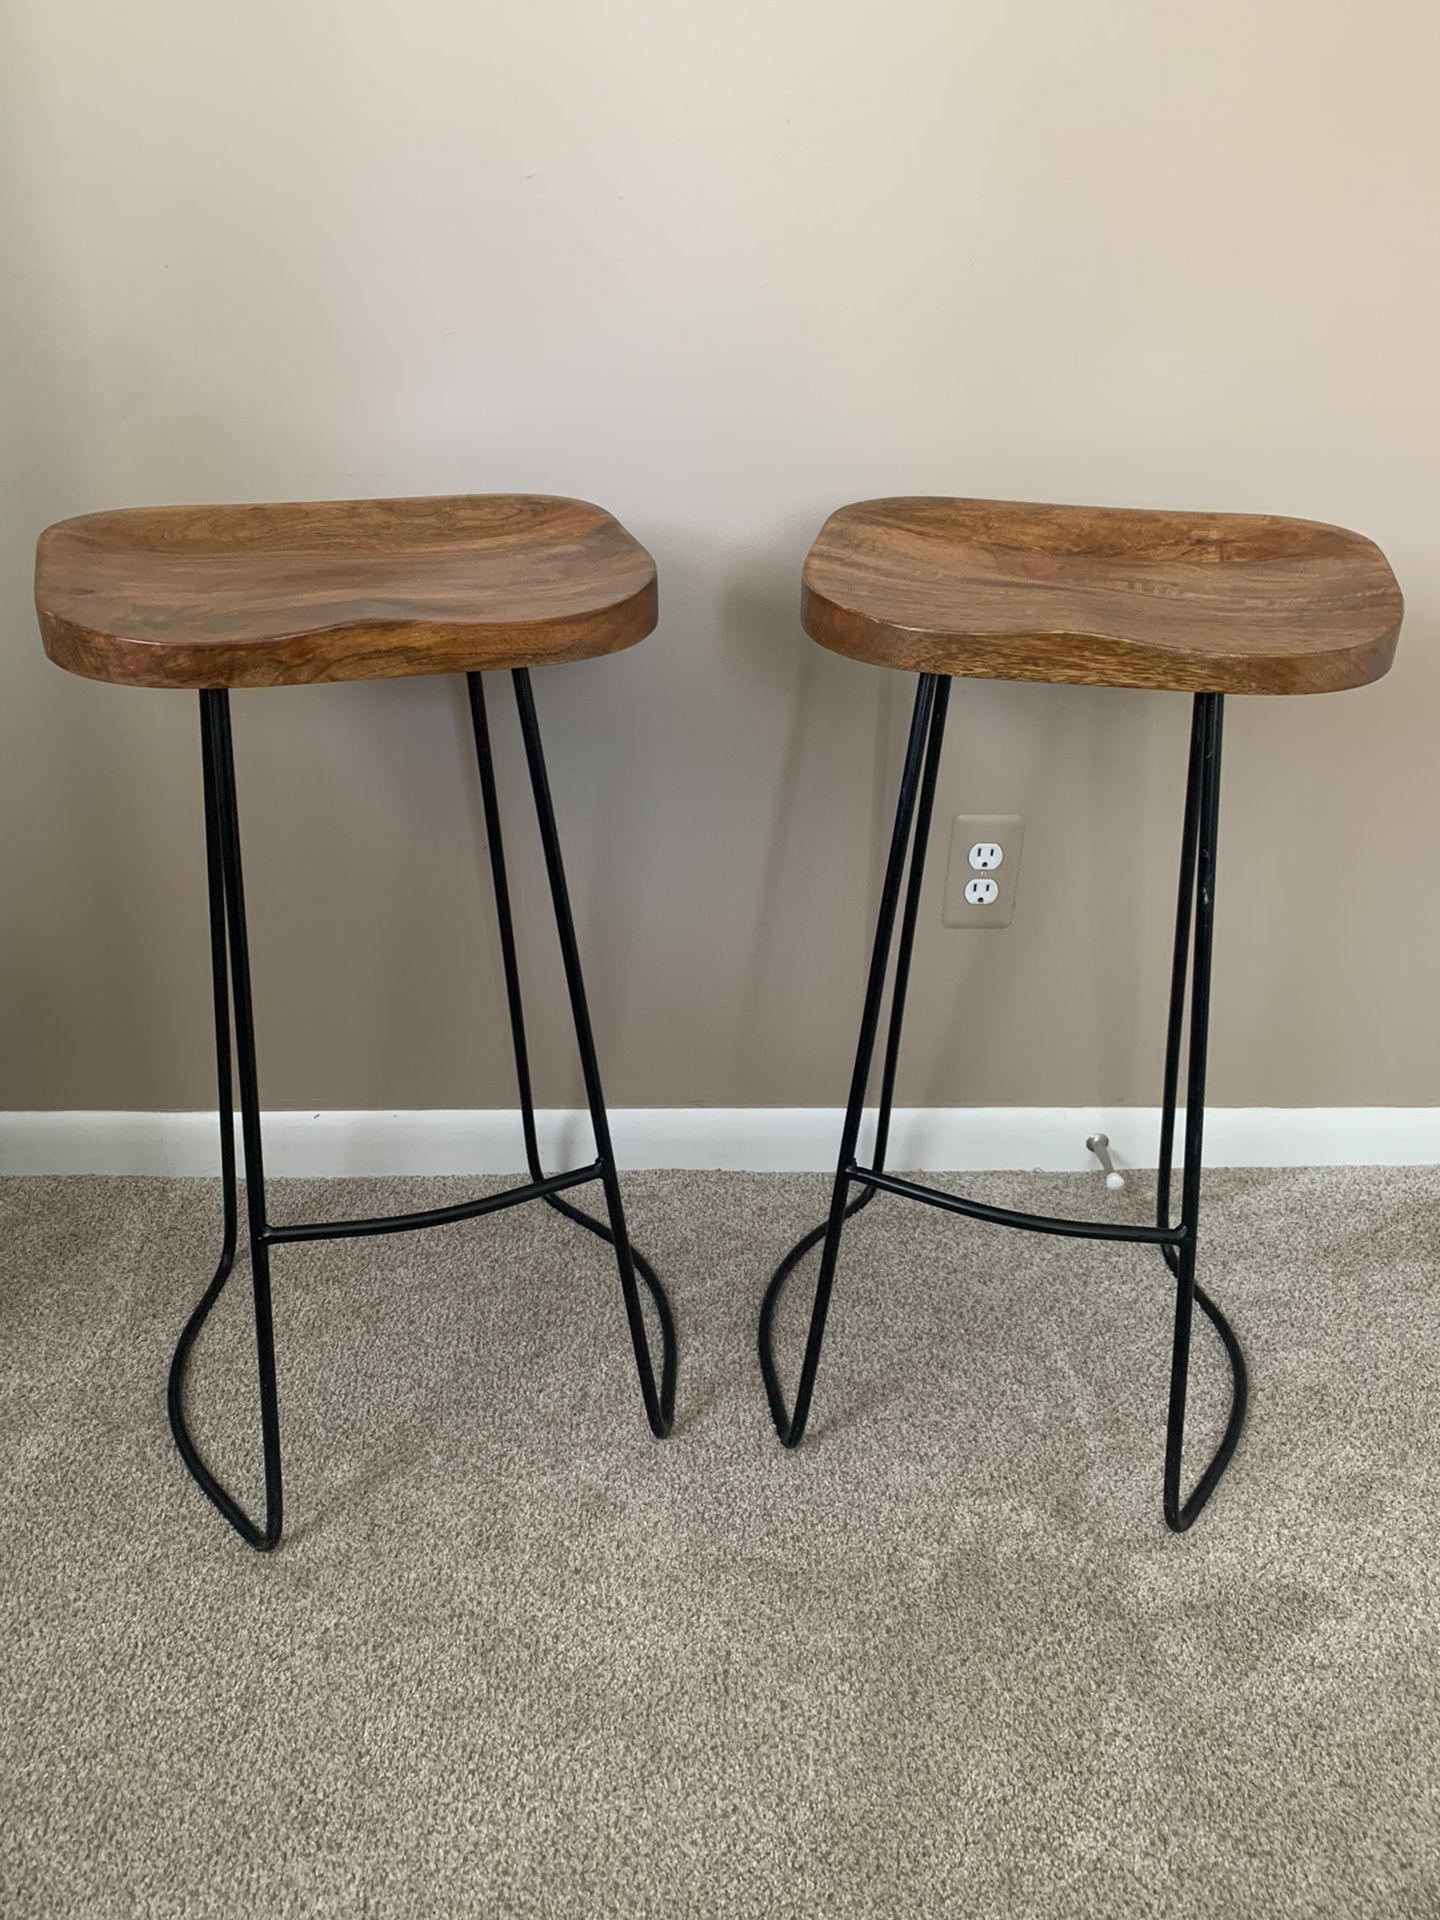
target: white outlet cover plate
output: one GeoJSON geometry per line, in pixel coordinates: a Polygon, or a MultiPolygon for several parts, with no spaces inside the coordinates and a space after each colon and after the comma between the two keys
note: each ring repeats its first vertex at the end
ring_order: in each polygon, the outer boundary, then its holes
{"type": "Polygon", "coordinates": [[[969,929],[996,929],[1010,925],[1015,908],[1023,839],[1023,818],[1018,815],[959,815],[953,820],[941,922],[947,927],[969,929]],[[1001,860],[983,873],[977,873],[971,856],[978,847],[998,846],[1001,860]]]}

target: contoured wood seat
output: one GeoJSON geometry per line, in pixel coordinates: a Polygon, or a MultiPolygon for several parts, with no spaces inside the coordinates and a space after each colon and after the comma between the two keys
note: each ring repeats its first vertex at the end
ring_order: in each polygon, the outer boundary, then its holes
{"type": "Polygon", "coordinates": [[[46,651],[57,664],[86,677],[132,685],[196,689],[251,687],[535,666],[606,654],[633,645],[653,630],[657,619],[656,573],[650,556],[609,513],[584,501],[544,495],[494,494],[424,498],[126,509],[57,522],[43,534],[37,548],[36,601],[46,651]]]}
{"type": "Polygon", "coordinates": [[[1198,692],[1285,694],[1336,691],[1376,681],[1391,664],[1404,608],[1400,591],[1381,549],[1362,535],[1322,523],[1270,516],[1058,506],[938,497],[874,499],[843,507],[827,519],[803,566],[803,616],[806,629],[822,646],[872,664],[922,673],[1198,692]]]}

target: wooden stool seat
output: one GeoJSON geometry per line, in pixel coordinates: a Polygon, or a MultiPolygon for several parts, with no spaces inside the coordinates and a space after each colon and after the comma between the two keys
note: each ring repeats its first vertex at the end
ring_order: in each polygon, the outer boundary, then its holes
{"type": "Polygon", "coordinates": [[[805,560],[802,620],[811,637],[834,651],[874,664],[920,673],[1214,693],[1311,693],[1356,687],[1380,678],[1391,664],[1403,610],[1401,594],[1383,553],[1365,537],[1324,523],[1266,516],[1087,508],[912,496],[861,502],[831,514],[805,560]]]}
{"type": "Polygon", "coordinates": [[[586,502],[550,496],[500,494],[389,500],[139,509],[92,514],[58,523],[43,533],[37,550],[36,601],[46,652],[58,665],[91,678],[147,687],[222,689],[524,667],[611,653],[645,638],[657,620],[656,574],[651,557],[610,514],[586,502]]]}

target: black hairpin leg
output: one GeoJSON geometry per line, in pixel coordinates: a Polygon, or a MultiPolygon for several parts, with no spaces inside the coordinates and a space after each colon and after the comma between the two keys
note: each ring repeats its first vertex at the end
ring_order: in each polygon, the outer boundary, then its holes
{"type": "Polygon", "coordinates": [[[1162,1114],[1157,1224],[1152,1228],[1056,1218],[980,1203],[889,1175],[884,1166],[915,923],[943,734],[948,679],[922,675],[918,686],[861,1022],[861,1027],[829,1216],[787,1253],[768,1286],[760,1316],[758,1353],[771,1414],[783,1444],[795,1447],[806,1428],[844,1225],[879,1190],[989,1223],[1062,1236],[1156,1245],[1176,1279],[1176,1306],[1164,1484],[1164,1519],[1176,1532],[1186,1530],[1206,1503],[1234,1451],[1245,1416],[1248,1377],[1238,1343],[1223,1314],[1195,1280],[1218,823],[1222,700],[1219,695],[1196,695],[1191,737],[1162,1114]],[[1180,1491],[1191,1324],[1194,1302],[1214,1323],[1233,1369],[1231,1408],[1221,1445],[1184,1503],[1180,1491]],[[823,1239],[823,1252],[794,1410],[787,1412],[773,1357],[773,1318],[780,1290],[801,1259],[823,1239]],[[912,823],[914,831],[883,1072],[874,1162],[860,1166],[856,1153],[912,823]],[[1194,948],[1181,1223],[1169,1225],[1169,1196],[1192,927],[1194,948]]]}
{"type": "Polygon", "coordinates": [[[222,1252],[214,1277],[181,1333],[170,1367],[167,1400],[170,1425],[182,1458],[199,1485],[244,1540],[261,1551],[273,1550],[281,1537],[283,1501],[259,1101],[249,963],[228,698],[223,690],[200,693],[205,816],[224,1213],[222,1252]],[[254,1522],[204,1463],[187,1429],[183,1405],[183,1381],[193,1343],[227,1282],[237,1251],[238,1219],[232,1083],[230,973],[233,969],[248,1229],[256,1333],[265,1485],[264,1526],[254,1522]]]}
{"type": "Polygon", "coordinates": [[[851,1199],[852,1178],[912,824],[915,828],[886,1047],[874,1153],[874,1168],[884,1168],[917,913],[949,696],[949,679],[929,674],[919,679],[885,876],[838,1163],[827,1220],[792,1247],[773,1276],[762,1305],[759,1329],[759,1359],[772,1418],[784,1445],[798,1446],[807,1425],[844,1224],[871,1201],[875,1189],[867,1185],[851,1199]],[[823,1238],[824,1245],[794,1410],[787,1414],[773,1355],[773,1317],[782,1287],[802,1258],[823,1238]]]}
{"type": "MultiPolygon", "coordinates": [[[[625,1221],[557,831],[528,671],[516,670],[513,682],[561,949],[586,1094],[599,1159],[609,1226],[557,1195],[546,1196],[552,1207],[613,1246],[646,1414],[655,1436],[666,1437],[673,1423],[677,1359],[674,1323],[666,1294],[651,1265],[631,1246],[625,1221]],[[648,1291],[656,1311],[661,1339],[660,1383],[657,1390],[637,1287],[637,1274],[648,1291]]],[[[546,1179],[540,1162],[519,970],[498,801],[481,673],[471,672],[467,677],[510,1019],[527,1167],[534,1182],[546,1179]]]]}
{"type": "Polygon", "coordinates": [[[1194,930],[1180,1237],[1160,1247],[1177,1284],[1163,1490],[1164,1518],[1172,1531],[1186,1531],[1209,1500],[1238,1443],[1248,1400],[1248,1374],[1239,1343],[1225,1316],[1195,1278],[1202,1165],[1223,717],[1222,695],[1196,695],[1194,705],[1166,1051],[1157,1188],[1157,1227],[1168,1227],[1176,1109],[1192,915],[1194,930]],[[1228,1356],[1232,1373],[1231,1407],[1220,1445],[1186,1501],[1180,1497],[1192,1319],[1195,1302],[1211,1320],[1228,1356]]]}
{"type": "Polygon", "coordinates": [[[546,1175],[540,1165],[514,934],[495,781],[479,674],[469,675],[469,689],[521,1099],[529,1182],[470,1202],[372,1218],[274,1225],[266,1217],[260,1109],[228,694],[206,690],[200,696],[224,1219],[221,1256],[213,1278],[180,1335],[170,1369],[167,1402],[171,1428],[183,1460],[201,1488],[245,1541],[263,1552],[276,1547],[282,1530],[282,1478],[270,1290],[269,1249],[280,1244],[417,1230],[473,1218],[540,1198],[614,1247],[647,1418],[657,1437],[669,1433],[673,1419],[677,1360],[673,1317],[658,1276],[629,1243],[552,805],[528,675],[514,674],[518,710],[554,907],[596,1148],[595,1161],[561,1174],[546,1175]],[[264,1525],[253,1520],[203,1461],[186,1424],[183,1389],[191,1349],[233,1270],[239,1239],[231,1048],[232,1004],[239,1076],[247,1219],[258,1357],[265,1496],[264,1525]],[[605,1194],[609,1226],[561,1198],[569,1190],[598,1180],[605,1194]],[[661,1366],[658,1387],[651,1363],[636,1276],[653,1299],[660,1330],[661,1366]]]}

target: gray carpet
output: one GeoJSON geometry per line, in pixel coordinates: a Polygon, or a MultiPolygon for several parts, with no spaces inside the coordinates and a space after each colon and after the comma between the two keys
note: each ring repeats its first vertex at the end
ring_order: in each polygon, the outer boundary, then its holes
{"type": "MultiPolygon", "coordinates": [[[[787,1456],[770,1433],[753,1356],[754,1313],[769,1264],[822,1206],[825,1182],[807,1177],[639,1176],[628,1182],[635,1234],[669,1280],[684,1342],[679,1431],[660,1445],[644,1429],[608,1252],[539,1207],[407,1238],[280,1250],[275,1259],[289,1531],[270,1560],[244,1549],[183,1473],[164,1422],[169,1347],[213,1260],[215,1188],[201,1183],[78,1180],[1,1182],[0,1911],[7,1915],[1028,1916],[1433,1916],[1440,1912],[1436,1554],[1440,1181],[1432,1171],[1219,1174],[1210,1179],[1205,1273],[1246,1339],[1254,1376],[1252,1423],[1229,1476],[1193,1534],[1168,1536],[1158,1514],[1170,1289],[1154,1253],[1009,1234],[880,1198],[849,1239],[809,1439],[787,1456]]],[[[195,1360],[196,1424],[254,1499],[253,1364],[242,1271],[195,1360]]],[[[277,1218],[400,1207],[464,1196],[457,1182],[275,1184],[277,1218]]],[[[1091,1179],[990,1177],[969,1190],[1056,1210],[1140,1207],[1091,1179]]],[[[1217,1348],[1199,1349],[1201,1423],[1216,1419],[1217,1348]]],[[[793,1379],[799,1316],[784,1327],[793,1379]]]]}

